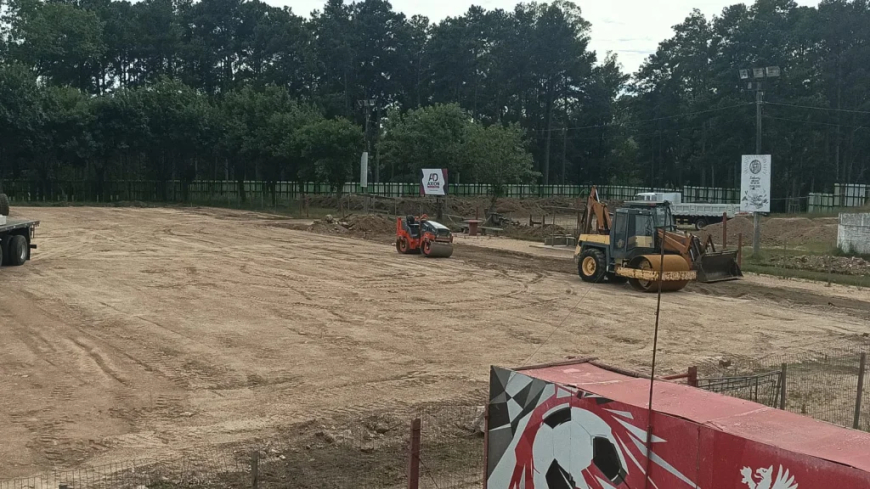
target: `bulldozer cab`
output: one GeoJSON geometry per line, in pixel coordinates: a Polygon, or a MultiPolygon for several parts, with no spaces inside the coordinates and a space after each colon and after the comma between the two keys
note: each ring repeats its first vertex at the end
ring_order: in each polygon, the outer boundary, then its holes
{"type": "Polygon", "coordinates": [[[610,242],[612,247],[612,257],[617,260],[625,259],[651,252],[655,247],[656,224],[658,217],[652,208],[618,208],[614,216],[610,242]]]}

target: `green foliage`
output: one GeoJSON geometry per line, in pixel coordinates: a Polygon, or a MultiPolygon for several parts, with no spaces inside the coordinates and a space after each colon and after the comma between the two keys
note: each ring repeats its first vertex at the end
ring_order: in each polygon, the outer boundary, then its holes
{"type": "Polygon", "coordinates": [[[533,161],[532,157],[525,148],[522,131],[517,124],[505,127],[498,125],[486,127],[479,125],[470,125],[468,132],[467,140],[464,145],[463,152],[475,182],[491,184],[493,203],[500,197],[504,195],[505,186],[511,184],[529,183],[539,175],[532,169],[533,161]]]}
{"type": "MultiPolygon", "coordinates": [[[[85,179],[97,187],[114,178],[267,180],[308,179],[337,180],[302,147],[296,133],[340,116],[361,130],[374,150],[370,162],[381,181],[413,181],[421,167],[446,167],[464,181],[484,179],[481,164],[471,157],[483,138],[508,139],[498,128],[521,135],[522,144],[508,144],[510,158],[531,159],[537,183],[736,186],[739,155],[755,151],[754,97],[737,75],[737,69],[780,65],[782,77],[765,81],[763,151],[774,153],[774,210],[784,210],[783,199],[831,189],[833,183],[867,183],[870,178],[870,84],[866,83],[870,61],[870,3],[866,0],[826,0],[815,7],[798,7],[792,0],[756,0],[753,5],[736,4],[709,18],[693,10],[630,80],[614,54],[589,51],[591,26],[572,2],[522,3],[508,11],[471,6],[465,14],[434,22],[396,12],[386,0],[328,0],[306,20],[287,8],[274,7],[260,0],[83,0],[71,1],[9,0],[0,27],[0,178],[85,179]],[[357,105],[362,99],[375,101],[368,111],[357,105]]],[[[368,145],[359,143],[352,160],[368,145]]]]}
{"type": "Polygon", "coordinates": [[[422,168],[446,168],[454,175],[465,172],[467,165],[463,149],[469,128],[472,124],[471,116],[456,104],[436,105],[409,111],[404,115],[397,109],[389,113],[384,124],[384,135],[379,144],[384,164],[392,178],[401,181],[413,181],[422,168]]]}
{"type": "Polygon", "coordinates": [[[322,120],[306,125],[299,130],[296,136],[296,140],[302,156],[313,162],[315,174],[319,180],[330,184],[333,189],[340,194],[345,183],[351,179],[362,151],[364,138],[360,128],[347,119],[338,118],[329,120],[322,120]]]}

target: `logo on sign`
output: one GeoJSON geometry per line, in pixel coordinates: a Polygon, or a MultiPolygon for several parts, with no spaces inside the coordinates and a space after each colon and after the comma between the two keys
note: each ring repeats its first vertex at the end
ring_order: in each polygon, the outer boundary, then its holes
{"type": "Polygon", "coordinates": [[[751,161],[750,166],[750,172],[754,174],[759,174],[762,170],[763,166],[761,161],[757,159],[755,159],[751,161]]]}
{"type": "Polygon", "coordinates": [[[787,469],[783,470],[783,468],[780,464],[775,480],[773,476],[774,473],[773,466],[766,468],[757,468],[754,473],[750,467],[743,467],[740,474],[743,476],[742,483],[750,489],[798,489],[798,485],[795,481],[794,477],[790,475],[787,469]]]}

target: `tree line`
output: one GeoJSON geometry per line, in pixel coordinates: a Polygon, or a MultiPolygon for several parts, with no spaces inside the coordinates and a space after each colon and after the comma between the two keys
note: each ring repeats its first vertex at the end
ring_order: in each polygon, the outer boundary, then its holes
{"type": "Polygon", "coordinates": [[[435,22],[397,12],[385,0],[330,1],[307,17],[254,0],[146,0],[138,2],[103,0],[10,0],[2,9],[0,44],[0,178],[41,181],[88,180],[98,189],[108,180],[146,178],[160,181],[208,179],[315,180],[336,185],[355,178],[361,152],[369,149],[372,181],[412,181],[421,167],[446,167],[463,182],[571,184],[606,183],[656,186],[732,186],[739,182],[739,155],[756,151],[755,94],[738,70],[778,65],[782,76],[764,80],[762,151],[774,154],[774,196],[781,198],[829,189],[834,182],[867,182],[870,116],[870,7],[867,0],[825,0],[817,7],[799,7],[791,0],[758,0],[752,5],[736,4],[709,18],[694,10],[632,76],[624,72],[616,56],[589,50],[590,25],[573,2],[520,3],[512,10],[470,8],[465,14],[435,22]]]}

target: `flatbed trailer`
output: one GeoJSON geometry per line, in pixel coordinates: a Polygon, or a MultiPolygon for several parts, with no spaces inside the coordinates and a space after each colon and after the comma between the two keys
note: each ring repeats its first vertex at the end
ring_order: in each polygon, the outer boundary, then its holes
{"type": "Polygon", "coordinates": [[[39,221],[23,219],[10,218],[0,215],[0,252],[2,252],[2,265],[7,266],[20,266],[30,259],[32,250],[38,248],[33,242],[35,235],[35,229],[39,225],[39,221]]]}

